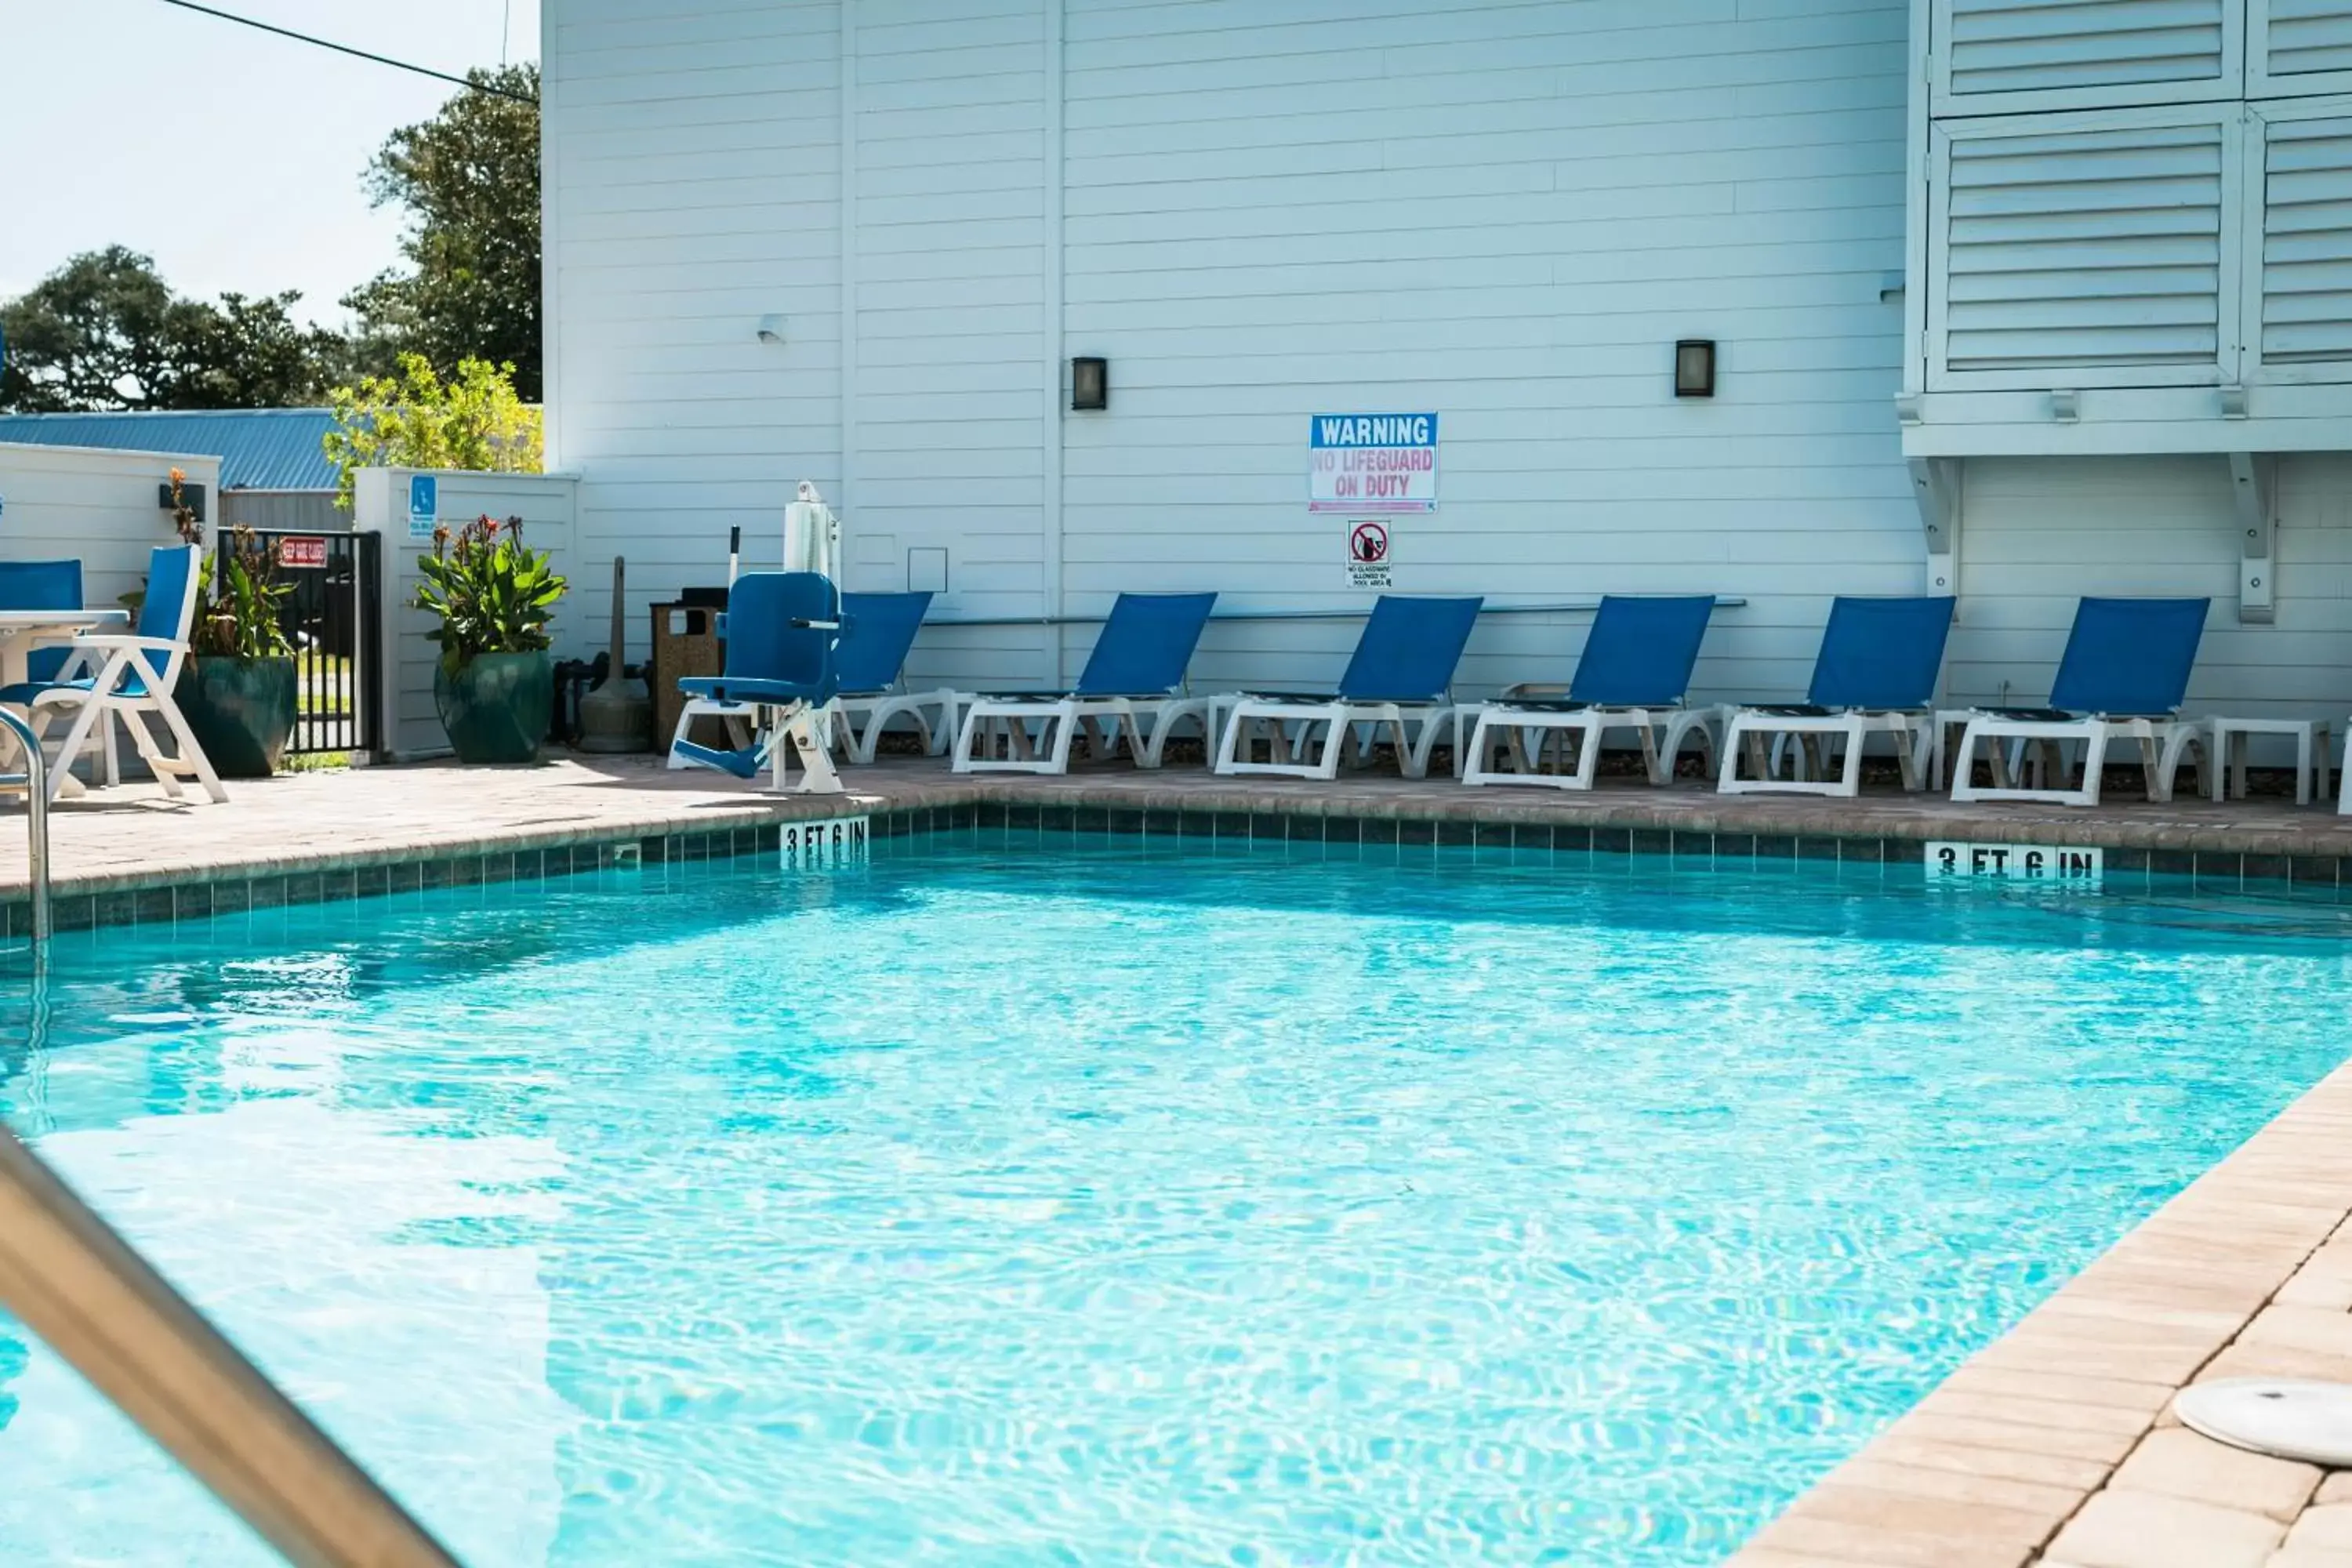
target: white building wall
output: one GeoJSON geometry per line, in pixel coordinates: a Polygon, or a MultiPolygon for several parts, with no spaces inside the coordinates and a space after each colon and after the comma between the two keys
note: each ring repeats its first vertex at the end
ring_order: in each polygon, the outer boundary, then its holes
{"type": "MultiPolygon", "coordinates": [[[[1399,589],[1537,604],[1612,591],[1734,594],[1702,656],[1701,696],[1785,698],[1801,690],[1831,595],[1920,591],[1925,551],[1894,416],[1903,355],[1906,8],[1902,0],[1622,0],[1431,5],[1394,0],[748,0],[677,16],[656,0],[549,0],[546,27],[551,464],[582,474],[577,629],[603,626],[601,558],[624,549],[643,596],[720,577],[730,524],[754,563],[773,558],[793,481],[811,477],[845,508],[851,587],[904,587],[910,549],[950,552],[937,619],[1099,614],[1118,588],[1217,588],[1226,609],[1349,609],[1339,524],[1306,511],[1306,425],[1312,413],[1435,409],[1444,417],[1442,510],[1395,527],[1399,589]],[[1706,403],[1670,396],[1670,344],[1685,336],[1719,342],[1718,395],[1706,403]],[[1110,361],[1109,411],[1060,414],[1063,360],[1079,353],[1110,361]],[[786,318],[781,346],[755,341],[768,314],[786,318]]],[[[2289,459],[2276,627],[2234,626],[2236,535],[2220,458],[1971,462],[1954,693],[2043,683],[2079,591],[2211,592],[2220,603],[2200,697],[2293,691],[2339,706],[2341,471],[2289,459]]],[[[1194,669],[1197,685],[1307,684],[1337,676],[1353,622],[1213,624],[1194,669]]],[[[913,664],[922,679],[1022,684],[1076,671],[1092,630],[1007,626],[925,632],[913,664]]],[[[1473,641],[1464,690],[1566,675],[1583,616],[1489,616],[1473,641]]]]}
{"type": "Polygon", "coordinates": [[[371,468],[354,474],[352,530],[382,536],[378,593],[384,653],[380,670],[358,672],[357,679],[373,684],[382,714],[385,760],[404,761],[446,754],[449,749],[434,693],[439,649],[429,635],[438,623],[413,601],[424,577],[418,562],[433,552],[432,531],[438,525],[456,531],[483,516],[522,521],[525,543],[550,555],[552,568],[571,584],[550,621],[550,635],[559,658],[569,652],[589,653],[609,637],[610,560],[579,549],[579,488],[573,475],[371,468]],[[407,510],[414,476],[435,473],[437,509],[433,519],[412,519],[407,510]],[[598,610],[593,622],[583,613],[592,591],[598,610]]]}
{"type": "Polygon", "coordinates": [[[120,595],[142,586],[152,549],[179,543],[170,511],[158,505],[158,489],[175,467],[206,492],[207,538],[219,519],[218,458],[26,444],[0,444],[0,560],[82,560],[84,602],[90,606],[113,608],[120,595]]]}
{"type": "Polygon", "coordinates": [[[2037,704],[2046,700],[2078,596],[2087,595],[2210,595],[2214,603],[2189,690],[2189,710],[2286,716],[2333,715],[2340,729],[2352,684],[2352,455],[2325,454],[2284,458],[2279,472],[2275,622],[2242,626],[2235,616],[2240,570],[2229,466],[2221,456],[1972,459],[1968,466],[1960,620],[1954,629],[1946,677],[1955,700],[2037,704]]]}

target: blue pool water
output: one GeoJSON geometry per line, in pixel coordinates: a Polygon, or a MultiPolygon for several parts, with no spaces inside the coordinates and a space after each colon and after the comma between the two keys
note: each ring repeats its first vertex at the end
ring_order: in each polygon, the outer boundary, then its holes
{"type": "MultiPolygon", "coordinates": [[[[449,890],[135,932],[68,940],[57,1023],[44,1047],[0,1057],[0,1110],[474,1565],[1570,1563],[1586,1568],[1710,1563],[2342,1058],[2347,916],[2332,904],[1926,889],[1917,870],[1706,872],[1620,858],[1519,865],[1422,848],[1410,867],[1098,838],[1012,848],[1000,835],[886,842],[866,870],[788,876],[746,863],[449,890]]],[[[264,1563],[241,1529],[28,1337],[0,1321],[0,1535],[9,1564],[264,1563]]]]}

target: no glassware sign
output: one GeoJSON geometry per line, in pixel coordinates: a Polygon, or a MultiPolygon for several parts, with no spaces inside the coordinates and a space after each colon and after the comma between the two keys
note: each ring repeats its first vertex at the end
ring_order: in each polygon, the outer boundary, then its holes
{"type": "Polygon", "coordinates": [[[1438,417],[1434,413],[1364,415],[1317,415],[1310,421],[1310,511],[1366,515],[1431,512],[1437,507],[1438,417]]]}
{"type": "Polygon", "coordinates": [[[1390,562],[1390,538],[1388,525],[1374,519],[1349,522],[1348,543],[1349,585],[1353,588],[1384,590],[1392,586],[1390,562]]]}

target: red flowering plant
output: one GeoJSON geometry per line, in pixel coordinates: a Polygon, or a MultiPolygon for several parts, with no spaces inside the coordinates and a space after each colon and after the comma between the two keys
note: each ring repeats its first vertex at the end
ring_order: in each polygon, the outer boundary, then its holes
{"type": "Polygon", "coordinates": [[[485,514],[454,532],[445,524],[435,529],[433,553],[418,562],[425,579],[410,603],[440,616],[440,625],[426,634],[440,646],[443,668],[453,676],[480,655],[542,651],[551,646],[547,626],[554,607],[569,587],[565,578],[552,571],[550,556],[523,543],[520,516],[500,521],[485,514]]]}

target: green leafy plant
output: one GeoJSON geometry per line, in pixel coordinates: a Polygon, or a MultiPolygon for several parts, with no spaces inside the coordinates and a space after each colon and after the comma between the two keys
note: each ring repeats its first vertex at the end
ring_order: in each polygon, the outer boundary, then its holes
{"type": "MultiPolygon", "coordinates": [[[[232,530],[229,557],[216,571],[214,556],[201,553],[190,647],[192,655],[247,658],[291,657],[294,649],[282,623],[281,607],[293,584],[279,582],[280,558],[277,543],[263,544],[252,528],[239,524],[232,530]]],[[[203,525],[184,494],[185,471],[173,467],[168,473],[174,529],[183,542],[201,547],[205,543],[203,525]]],[[[135,623],[142,614],[147,589],[143,579],[140,587],[118,596],[135,623]]]]}
{"type": "Polygon", "coordinates": [[[337,387],[330,395],[337,425],[323,437],[323,452],[338,469],[338,506],[351,510],[355,472],[363,467],[385,467],[535,473],[541,471],[543,451],[541,411],[521,402],[513,384],[514,366],[473,359],[461,360],[455,375],[445,382],[421,354],[403,353],[396,376],[367,376],[355,386],[337,387]]]}
{"type": "Polygon", "coordinates": [[[453,533],[445,524],[435,530],[433,553],[418,562],[424,577],[410,604],[438,616],[441,625],[425,634],[440,646],[442,668],[453,676],[479,655],[545,650],[551,644],[546,627],[553,608],[568,589],[567,580],[552,570],[548,553],[527,547],[521,538],[521,518],[510,517],[502,523],[486,514],[453,533]]]}
{"type": "Polygon", "coordinates": [[[280,554],[276,542],[264,543],[251,528],[239,524],[232,530],[226,552],[219,560],[217,574],[209,557],[201,564],[202,577],[190,648],[194,655],[249,659],[289,657],[295,651],[283,626],[280,609],[294,587],[278,580],[280,554]]]}

